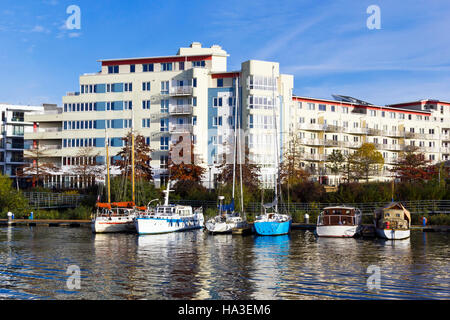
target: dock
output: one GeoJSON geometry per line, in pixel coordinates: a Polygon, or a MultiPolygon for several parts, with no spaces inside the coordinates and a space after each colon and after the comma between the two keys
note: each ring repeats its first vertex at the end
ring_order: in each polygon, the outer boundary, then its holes
{"type": "Polygon", "coordinates": [[[424,232],[450,232],[450,226],[426,226],[421,230],[424,232]]]}
{"type": "Polygon", "coordinates": [[[316,225],[315,224],[297,223],[292,223],[291,225],[291,229],[294,230],[298,229],[301,230],[307,230],[314,231],[316,229],[316,225]]]}
{"type": "Polygon", "coordinates": [[[92,221],[88,220],[74,220],[40,219],[15,219],[11,220],[5,219],[0,219],[0,226],[31,226],[62,227],[90,227],[92,221]]]}

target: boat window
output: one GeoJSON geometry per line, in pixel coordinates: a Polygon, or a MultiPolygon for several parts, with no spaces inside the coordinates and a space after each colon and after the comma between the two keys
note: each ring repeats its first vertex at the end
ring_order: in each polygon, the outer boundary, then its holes
{"type": "Polygon", "coordinates": [[[400,214],[396,214],[396,217],[400,217],[400,214]]]}
{"type": "Polygon", "coordinates": [[[385,213],[385,216],[388,217],[391,215],[389,213],[385,213]]]}

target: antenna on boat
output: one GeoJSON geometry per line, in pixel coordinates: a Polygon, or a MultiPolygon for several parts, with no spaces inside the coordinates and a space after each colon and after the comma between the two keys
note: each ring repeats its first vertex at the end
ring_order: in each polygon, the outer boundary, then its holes
{"type": "Polygon", "coordinates": [[[131,133],[131,149],[132,169],[132,198],[133,206],[135,206],[136,205],[135,200],[135,154],[134,147],[135,149],[134,126],[134,109],[132,109],[132,114],[131,133]]]}
{"type": "Polygon", "coordinates": [[[105,129],[105,138],[106,144],[105,142],[106,152],[106,160],[107,178],[107,186],[108,202],[109,206],[111,203],[111,199],[110,184],[110,180],[109,157],[109,139],[106,128],[105,129]]]}

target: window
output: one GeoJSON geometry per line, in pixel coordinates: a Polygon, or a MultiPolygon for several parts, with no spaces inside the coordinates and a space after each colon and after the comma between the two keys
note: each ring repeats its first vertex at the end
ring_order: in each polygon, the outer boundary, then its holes
{"type": "Polygon", "coordinates": [[[217,116],[219,117],[213,117],[213,125],[214,127],[221,126],[222,124],[222,116],[217,116]]]}
{"type": "Polygon", "coordinates": [[[167,99],[163,100],[161,100],[161,113],[168,113],[169,111],[169,100],[167,99]]]}
{"type": "Polygon", "coordinates": [[[308,103],[308,110],[315,110],[315,104],[313,103],[308,103]]]}
{"type": "Polygon", "coordinates": [[[132,83],[125,83],[124,86],[124,91],[127,92],[131,92],[132,90],[132,83]]]}
{"type": "Polygon", "coordinates": [[[161,71],[172,71],[172,63],[161,63],[161,71]]]}
{"type": "Polygon", "coordinates": [[[193,61],[192,64],[193,67],[205,67],[206,65],[205,61],[203,60],[201,61],[193,61]]]}
{"type": "Polygon", "coordinates": [[[221,97],[219,98],[213,98],[213,107],[220,107],[222,106],[222,102],[223,102],[221,97]]]}
{"type": "Polygon", "coordinates": [[[142,91],[150,91],[151,89],[151,82],[142,82],[142,91]]]}
{"type": "Polygon", "coordinates": [[[297,102],[298,109],[302,109],[302,102],[297,102]]]}
{"type": "Polygon", "coordinates": [[[135,71],[135,65],[133,64],[131,65],[130,66],[130,73],[134,73],[135,71]]]}
{"type": "Polygon", "coordinates": [[[132,101],[124,101],[124,110],[132,110],[132,101]]]}
{"type": "Polygon", "coordinates": [[[167,169],[168,167],[168,156],[166,155],[161,155],[160,158],[160,169],[167,169]]]}
{"type": "Polygon", "coordinates": [[[146,118],[142,119],[142,128],[150,128],[150,120],[149,118],[146,118]]]}
{"type": "Polygon", "coordinates": [[[330,105],[331,112],[335,112],[335,107],[333,104],[331,107],[330,105]]]}
{"type": "Polygon", "coordinates": [[[197,78],[193,78],[192,82],[193,80],[193,87],[197,87],[197,78]]]}
{"type": "Polygon", "coordinates": [[[219,78],[218,80],[217,78],[217,87],[223,87],[223,78],[219,78]]]}
{"type": "Polygon", "coordinates": [[[113,66],[108,66],[108,73],[111,74],[115,73],[119,73],[119,66],[117,65],[113,66]]]}
{"type": "Polygon", "coordinates": [[[143,64],[143,72],[153,72],[154,70],[154,65],[152,64],[143,64]]]}
{"type": "Polygon", "coordinates": [[[169,123],[167,118],[164,118],[160,120],[160,132],[168,132],[169,130],[169,123]]]}
{"type": "Polygon", "coordinates": [[[319,111],[326,111],[326,105],[322,104],[319,104],[319,111]]]}
{"type": "Polygon", "coordinates": [[[160,150],[169,150],[169,137],[161,137],[160,140],[160,150]]]}
{"type": "Polygon", "coordinates": [[[142,109],[150,109],[150,100],[143,100],[142,103],[142,109]]]}
{"type": "Polygon", "coordinates": [[[168,94],[169,92],[169,81],[161,81],[161,94],[168,94]]]}
{"type": "Polygon", "coordinates": [[[179,70],[181,70],[179,71],[184,70],[185,64],[184,66],[184,61],[180,62],[179,63],[179,70]]]}
{"type": "Polygon", "coordinates": [[[348,111],[348,107],[342,107],[342,111],[344,114],[348,114],[349,110],[348,111]]]}

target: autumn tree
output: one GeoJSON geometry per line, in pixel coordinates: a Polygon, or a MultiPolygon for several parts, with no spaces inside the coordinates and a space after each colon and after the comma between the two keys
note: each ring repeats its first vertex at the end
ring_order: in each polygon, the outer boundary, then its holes
{"type": "Polygon", "coordinates": [[[426,180],[431,180],[436,174],[436,169],[434,166],[430,166],[430,161],[426,159],[424,154],[418,152],[418,147],[413,146],[409,146],[400,154],[400,158],[396,162],[394,166],[391,170],[401,181],[414,182],[426,180]]]}
{"type": "Polygon", "coordinates": [[[374,144],[370,143],[363,143],[361,147],[356,150],[349,158],[348,164],[351,172],[355,180],[365,179],[367,183],[370,176],[377,175],[381,169],[384,163],[384,159],[382,155],[376,148],[374,144]]]}
{"type": "Polygon", "coordinates": [[[222,162],[218,167],[220,172],[217,179],[222,184],[232,185],[233,181],[233,171],[235,171],[235,182],[238,184],[241,178],[240,172],[242,171],[242,183],[248,191],[253,193],[259,190],[259,179],[260,169],[259,165],[252,163],[249,159],[249,151],[248,147],[244,147],[246,148],[241,149],[242,154],[241,157],[241,161],[239,161],[239,151],[229,153],[235,156],[225,157],[222,162]],[[230,159],[232,160],[228,162],[226,158],[230,159]]]}
{"type": "MultiPolygon", "coordinates": [[[[150,164],[151,160],[151,151],[150,146],[146,142],[144,136],[140,135],[136,135],[134,139],[134,155],[135,159],[134,163],[135,171],[135,175],[136,179],[153,180],[152,168],[150,164]]],[[[124,141],[124,146],[121,151],[116,155],[120,157],[120,160],[116,160],[114,164],[118,166],[122,173],[122,175],[129,176],[131,181],[132,163],[132,135],[130,131],[126,136],[121,139],[124,141]]]]}
{"type": "Polygon", "coordinates": [[[175,181],[174,189],[180,196],[184,197],[193,192],[206,192],[206,188],[202,184],[202,178],[206,170],[202,165],[202,160],[194,155],[194,147],[189,134],[184,135],[182,133],[178,138],[177,142],[171,146],[169,153],[168,165],[170,180],[175,181]]]}

